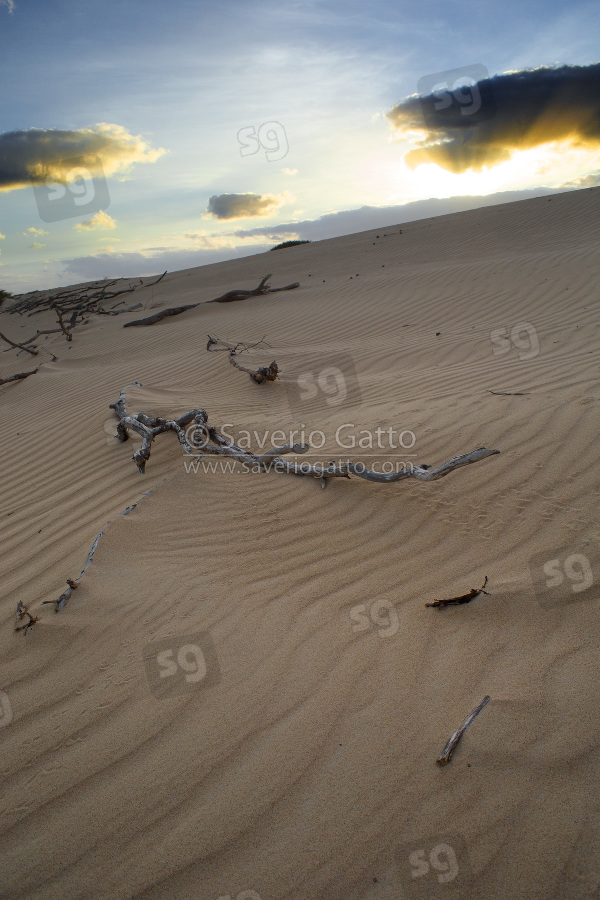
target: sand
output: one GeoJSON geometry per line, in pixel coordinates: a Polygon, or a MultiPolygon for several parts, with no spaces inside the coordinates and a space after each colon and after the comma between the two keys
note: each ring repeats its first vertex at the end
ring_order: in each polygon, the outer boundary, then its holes
{"type": "MultiPolygon", "coordinates": [[[[390,900],[394,898],[598,898],[600,875],[598,646],[599,500],[598,386],[600,187],[418,221],[175,273],[133,295],[151,312],[254,286],[270,271],[273,288],[298,280],[301,288],[235,303],[204,306],[146,328],[122,328],[138,313],[89,319],[72,337],[50,336],[36,360],[12,350],[1,353],[0,378],[44,362],[36,376],[2,387],[2,539],[0,896],[6,900],[159,900],[390,900]],[[172,416],[203,406],[212,425],[258,432],[323,431],[325,445],[313,458],[436,464],[483,446],[502,452],[429,484],[411,478],[389,485],[339,477],[328,482],[274,473],[186,471],[186,457],[173,434],[159,436],[143,476],[130,458],[139,441],[118,443],[111,404],[133,380],[143,385],[127,389],[128,411],[172,416]],[[205,346],[209,334],[229,341],[268,341],[246,356],[258,366],[277,360],[282,374],[276,382],[259,386],[205,346]],[[450,735],[486,694],[491,697],[443,769],[435,763],[450,735]],[[82,583],[59,614],[49,605],[81,571],[96,535],[110,521],[82,583]],[[426,609],[426,601],[463,594],[487,577],[487,593],[464,605],[426,609]],[[404,447],[346,447],[376,430],[403,436],[404,447]],[[40,619],[25,634],[13,631],[18,600],[40,619]],[[117,515],[152,490],[126,517],[117,515]]],[[[18,339],[53,319],[3,313],[0,330],[18,339]]]]}

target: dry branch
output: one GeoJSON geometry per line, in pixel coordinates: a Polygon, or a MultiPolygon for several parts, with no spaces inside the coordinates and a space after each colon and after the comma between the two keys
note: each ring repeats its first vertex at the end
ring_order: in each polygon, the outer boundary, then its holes
{"type": "Polygon", "coordinates": [[[204,304],[217,302],[219,303],[240,301],[249,297],[293,289],[300,286],[300,283],[294,283],[278,288],[271,288],[266,283],[271,276],[270,273],[262,279],[257,288],[249,290],[236,289],[228,292],[214,299],[176,307],[172,307],[145,318],[132,321],[124,324],[123,327],[142,326],[150,325],[162,320],[164,318],[178,315],[188,310],[204,304]]]}
{"type": "Polygon", "coordinates": [[[487,575],[480,589],[471,589],[467,594],[447,599],[434,599],[433,601],[424,603],[426,607],[437,607],[442,608],[448,605],[456,604],[456,605],[468,603],[481,593],[488,595],[488,592],[484,590],[488,580],[487,575]]]}
{"type": "Polygon", "coordinates": [[[33,374],[37,373],[38,369],[37,367],[36,369],[26,372],[16,374],[0,380],[0,386],[15,381],[24,379],[28,377],[33,374]]]}
{"type": "Polygon", "coordinates": [[[320,478],[323,488],[329,478],[356,476],[377,483],[389,483],[412,477],[425,481],[436,480],[463,466],[474,463],[491,455],[499,454],[500,450],[489,450],[483,447],[466,454],[453,458],[433,469],[427,465],[413,465],[410,470],[388,474],[378,473],[368,469],[361,463],[349,463],[341,465],[331,463],[327,466],[291,462],[280,458],[285,453],[304,453],[310,449],[308,444],[289,444],[278,447],[261,456],[257,456],[227,440],[215,427],[208,424],[208,416],[205,410],[200,408],[191,410],[174,421],[141,413],[126,415],[126,388],[124,388],[116,402],[110,406],[119,418],[116,437],[121,442],[129,439],[128,429],[142,436],[142,446],[132,457],[142,475],[150,455],[152,443],[159,434],[173,430],[186,453],[196,457],[198,453],[230,457],[250,467],[258,467],[258,471],[267,471],[273,468],[277,471],[320,478]],[[195,429],[188,427],[193,423],[195,429]]]}
{"type": "Polygon", "coordinates": [[[234,345],[210,336],[206,347],[207,351],[212,352],[227,351],[229,354],[230,363],[239,370],[248,374],[255,383],[260,384],[266,381],[275,381],[278,375],[279,371],[276,361],[273,361],[268,367],[260,367],[256,370],[252,370],[239,364],[236,358],[238,354],[246,351],[262,344],[269,346],[264,339],[254,344],[248,344],[240,342],[234,345]],[[216,346],[219,344],[223,345],[220,347],[216,346]]]}
{"type": "Polygon", "coordinates": [[[108,290],[118,283],[119,279],[106,282],[95,282],[86,288],[77,287],[54,292],[50,291],[43,296],[35,296],[29,299],[24,299],[13,305],[9,311],[11,313],[22,313],[26,312],[31,316],[47,310],[58,304],[63,311],[69,311],[76,310],[83,315],[85,314],[106,312],[99,305],[120,295],[133,292],[141,286],[150,287],[161,281],[167,273],[166,271],[153,281],[144,284],[143,279],[139,279],[139,284],[129,284],[127,288],[112,291],[108,290]]]}
{"type": "MultiPolygon", "coordinates": [[[[26,344],[31,342],[26,340],[25,344],[20,344],[13,341],[0,332],[0,338],[9,344],[16,349],[24,350],[32,355],[37,355],[38,351],[36,349],[26,346],[26,344]]],[[[34,340],[35,338],[30,339],[34,340]]]]}
{"type": "Polygon", "coordinates": [[[488,702],[491,696],[486,696],[471,714],[465,720],[459,728],[452,735],[441,754],[436,761],[441,767],[449,763],[453,752],[460,740],[465,730],[488,702]]]}
{"type": "Polygon", "coordinates": [[[495,395],[508,396],[521,396],[528,395],[532,392],[499,392],[488,390],[488,392],[495,395]]]}
{"type": "MultiPolygon", "coordinates": [[[[96,537],[88,554],[87,560],[85,565],[79,576],[75,579],[67,579],[67,589],[55,600],[42,601],[42,605],[53,603],[55,606],[55,613],[63,608],[71,594],[78,586],[91,563],[98,544],[106,530],[114,519],[108,522],[96,537]]],[[[115,517],[125,516],[134,509],[145,498],[152,494],[152,489],[145,494],[135,503],[129,506],[115,517]]]]}
{"type": "Polygon", "coordinates": [[[25,632],[37,622],[39,617],[30,615],[27,607],[20,601],[18,601],[16,615],[15,631],[25,631],[25,632]],[[28,621],[23,623],[23,620],[28,616],[28,621]]]}

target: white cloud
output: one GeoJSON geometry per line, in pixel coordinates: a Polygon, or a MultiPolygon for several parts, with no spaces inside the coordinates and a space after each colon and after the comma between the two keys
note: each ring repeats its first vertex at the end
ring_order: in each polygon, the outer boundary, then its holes
{"type": "Polygon", "coordinates": [[[111,230],[117,228],[116,221],[112,217],[103,211],[99,211],[89,220],[79,223],[74,226],[74,230],[79,231],[89,231],[99,229],[111,230]]]}
{"type": "Polygon", "coordinates": [[[48,233],[47,231],[33,227],[31,227],[22,233],[26,236],[40,236],[48,233]]]}

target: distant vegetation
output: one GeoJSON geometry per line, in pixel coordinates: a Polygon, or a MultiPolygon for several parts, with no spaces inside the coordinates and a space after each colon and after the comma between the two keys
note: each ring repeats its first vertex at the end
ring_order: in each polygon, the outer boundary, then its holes
{"type": "Polygon", "coordinates": [[[271,248],[271,250],[275,250],[289,247],[297,245],[302,244],[310,243],[312,241],[306,240],[289,240],[291,241],[286,241],[271,248]]]}
{"type": "Polygon", "coordinates": [[[9,292],[0,289],[0,304],[2,304],[6,298],[7,299],[13,298],[13,295],[9,292]]]}

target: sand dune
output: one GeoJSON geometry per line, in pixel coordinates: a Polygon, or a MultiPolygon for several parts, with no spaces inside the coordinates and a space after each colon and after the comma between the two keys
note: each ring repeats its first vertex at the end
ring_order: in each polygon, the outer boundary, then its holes
{"type": "MultiPolygon", "coordinates": [[[[148,328],[123,328],[139,311],[78,326],[71,345],[59,334],[40,342],[38,374],[2,388],[2,541],[0,897],[10,900],[159,900],[387,900],[393,898],[598,898],[600,875],[597,584],[600,577],[598,387],[600,188],[458,213],[175,273],[134,295],[149,311],[215,297],[235,287],[253,288],[268,271],[274,288],[298,280],[301,288],[236,303],[206,305],[148,328]],[[324,491],[314,478],[232,471],[186,471],[183,451],[171,433],[157,438],[144,477],[130,459],[136,443],[114,441],[117,420],[108,405],[127,389],[128,411],[173,416],[203,406],[212,424],[236,433],[323,432],[323,444],[310,458],[434,465],[484,445],[502,452],[430,484],[408,479],[391,485],[332,478],[324,491]],[[209,334],[228,341],[268,341],[246,356],[258,366],[277,359],[282,375],[275,383],[258,386],[205,346],[209,334]],[[486,694],[491,698],[443,769],[435,761],[453,731],[486,694]],[[110,521],[81,585],[57,615],[49,604],[83,568],[91,543],[110,521]],[[424,603],[478,588],[487,574],[489,592],[464,605],[431,610],[424,603]],[[18,600],[40,619],[26,634],[12,631],[18,600]],[[403,446],[367,446],[366,434],[403,434],[403,446]],[[126,517],[117,515],[151,491],[126,517]]],[[[2,312],[0,330],[19,340],[53,316],[21,317],[2,312]]],[[[1,355],[0,377],[30,368],[32,360],[11,350],[1,355]]]]}

